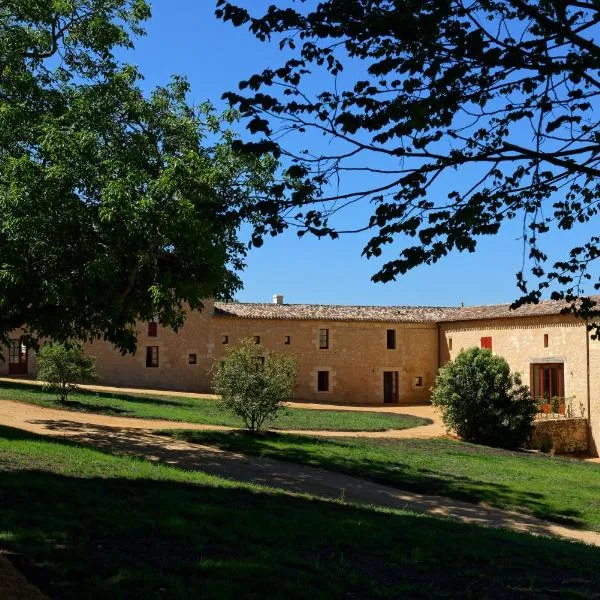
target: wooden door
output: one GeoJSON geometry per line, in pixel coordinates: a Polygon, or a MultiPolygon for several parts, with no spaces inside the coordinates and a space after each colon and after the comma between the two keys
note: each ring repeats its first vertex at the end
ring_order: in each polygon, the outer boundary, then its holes
{"type": "Polygon", "coordinates": [[[383,375],[384,397],[384,403],[398,403],[398,372],[384,372],[383,375]]]}
{"type": "Polygon", "coordinates": [[[16,339],[12,339],[9,348],[9,374],[16,375],[20,375],[27,374],[27,349],[20,338],[16,339]]]}

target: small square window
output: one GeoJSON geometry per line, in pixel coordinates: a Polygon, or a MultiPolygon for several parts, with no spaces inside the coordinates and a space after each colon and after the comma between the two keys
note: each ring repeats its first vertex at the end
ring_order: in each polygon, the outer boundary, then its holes
{"type": "Polygon", "coordinates": [[[155,368],[159,366],[159,346],[150,346],[146,348],[146,368],[155,368]]]}
{"type": "Polygon", "coordinates": [[[329,329],[320,329],[319,332],[319,348],[322,349],[328,349],[329,347],[329,329]]]}
{"type": "Polygon", "coordinates": [[[393,329],[388,329],[387,332],[387,349],[395,349],[396,347],[396,331],[393,329]]]}
{"type": "Polygon", "coordinates": [[[415,386],[418,387],[422,387],[423,385],[423,380],[422,376],[419,376],[415,377],[415,386]]]}
{"type": "Polygon", "coordinates": [[[158,325],[156,321],[151,321],[149,322],[148,323],[148,337],[157,337],[157,325],[158,325]]]}
{"type": "Polygon", "coordinates": [[[329,371],[318,371],[317,376],[317,390],[320,392],[325,392],[329,391],[329,371]]]}
{"type": "Polygon", "coordinates": [[[188,356],[188,364],[193,365],[197,364],[197,354],[195,353],[190,353],[188,356]]]}
{"type": "Polygon", "coordinates": [[[254,335],[254,341],[256,345],[257,343],[257,345],[261,343],[261,339],[260,336],[256,335],[255,337],[254,335]]]}
{"type": "Polygon", "coordinates": [[[228,335],[223,335],[222,338],[222,344],[226,345],[227,343],[228,345],[229,341],[228,335]]]}
{"type": "Polygon", "coordinates": [[[284,344],[286,345],[290,345],[291,343],[291,337],[289,335],[285,335],[287,336],[284,336],[284,344]]]}
{"type": "Polygon", "coordinates": [[[254,360],[256,370],[259,371],[263,369],[264,368],[265,360],[264,356],[257,356],[253,357],[253,362],[254,360]]]}
{"type": "Polygon", "coordinates": [[[546,349],[549,345],[549,334],[544,334],[544,346],[546,349]]]}

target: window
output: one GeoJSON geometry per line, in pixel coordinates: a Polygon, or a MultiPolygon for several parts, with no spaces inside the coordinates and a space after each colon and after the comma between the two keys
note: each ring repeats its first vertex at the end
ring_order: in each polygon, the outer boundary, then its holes
{"type": "Polygon", "coordinates": [[[264,367],[265,359],[263,356],[255,356],[257,357],[253,357],[254,364],[257,371],[261,371],[264,367]]]}
{"type": "Polygon", "coordinates": [[[319,332],[319,348],[322,349],[328,349],[329,347],[329,330],[327,329],[320,329],[319,332]]]}
{"type": "Polygon", "coordinates": [[[228,335],[223,335],[222,338],[222,344],[226,345],[227,344],[229,343],[228,335]]]}
{"type": "Polygon", "coordinates": [[[548,334],[544,334],[544,346],[546,349],[549,345],[549,336],[548,334]]]}
{"type": "Polygon", "coordinates": [[[157,325],[158,325],[156,321],[151,321],[149,322],[148,323],[148,337],[157,337],[157,325]]]}
{"type": "Polygon", "coordinates": [[[393,329],[388,329],[387,332],[387,349],[395,349],[396,347],[396,331],[393,329]]]}
{"type": "Polygon", "coordinates": [[[284,344],[286,345],[290,345],[291,343],[291,337],[289,335],[285,335],[287,336],[284,336],[284,344]]]}
{"type": "Polygon", "coordinates": [[[423,380],[422,376],[418,376],[416,377],[415,378],[415,387],[422,387],[423,385],[423,380]]]}
{"type": "Polygon", "coordinates": [[[188,356],[188,364],[193,365],[197,364],[197,354],[193,353],[190,353],[188,356]]]}
{"type": "Polygon", "coordinates": [[[492,351],[492,337],[488,336],[489,337],[481,337],[481,348],[483,349],[487,349],[491,351],[492,351]]]}
{"type": "Polygon", "coordinates": [[[560,363],[540,363],[531,365],[531,389],[535,399],[541,399],[550,400],[555,397],[564,398],[564,364],[560,363]]]}
{"type": "Polygon", "coordinates": [[[448,339],[448,350],[451,351],[452,351],[453,346],[452,339],[450,336],[448,339]]]}
{"type": "Polygon", "coordinates": [[[329,371],[318,371],[317,376],[317,391],[322,392],[329,392],[329,371]]]}
{"type": "Polygon", "coordinates": [[[146,348],[146,368],[154,368],[159,366],[159,346],[150,346],[146,348]]]}
{"type": "Polygon", "coordinates": [[[254,335],[254,341],[256,345],[257,343],[257,345],[261,343],[261,339],[260,336],[256,335],[255,337],[254,335]]]}

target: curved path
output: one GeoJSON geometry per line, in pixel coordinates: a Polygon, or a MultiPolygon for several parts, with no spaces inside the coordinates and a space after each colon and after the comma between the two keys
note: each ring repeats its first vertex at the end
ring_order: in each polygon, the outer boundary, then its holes
{"type": "MultiPolygon", "coordinates": [[[[178,425],[189,429],[189,424],[177,424],[166,421],[148,421],[55,410],[9,401],[0,401],[0,424],[50,436],[59,436],[110,452],[137,456],[191,470],[198,470],[235,480],[259,484],[293,493],[304,493],[361,504],[409,510],[434,516],[446,517],[463,522],[504,528],[584,542],[600,547],[600,533],[575,529],[544,521],[527,514],[463,502],[443,497],[424,495],[400,490],[363,479],[294,463],[254,457],[221,450],[213,447],[193,444],[160,436],[148,427],[148,423],[161,427],[178,425]]],[[[206,429],[226,429],[206,426],[195,426],[206,429]]]]}

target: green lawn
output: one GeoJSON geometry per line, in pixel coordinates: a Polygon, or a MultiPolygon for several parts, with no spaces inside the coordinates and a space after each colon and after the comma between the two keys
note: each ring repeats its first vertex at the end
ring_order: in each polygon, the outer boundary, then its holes
{"type": "Polygon", "coordinates": [[[236,484],[198,473],[102,453],[63,441],[49,440],[12,429],[0,428],[0,546],[21,571],[53,599],[119,599],[304,598],[506,598],[561,597],[594,598],[600,585],[600,549],[572,543],[465,525],[399,511],[381,511],[301,496],[294,497],[255,486],[236,484]]]}
{"type": "MultiPolygon", "coordinates": [[[[58,403],[54,394],[46,392],[36,385],[15,383],[0,382],[0,399],[20,401],[47,407],[128,417],[169,420],[193,423],[239,427],[244,426],[241,420],[223,411],[214,399],[167,397],[148,395],[143,396],[97,392],[85,392],[73,394],[67,404],[58,403]]],[[[404,429],[428,424],[428,420],[406,415],[385,413],[287,408],[271,427],[275,429],[300,430],[304,429],[346,431],[382,431],[388,429],[404,429]]]]}
{"type": "Polygon", "coordinates": [[[287,434],[271,434],[264,436],[252,436],[241,433],[173,431],[165,433],[194,442],[213,445],[226,449],[316,466],[369,478],[379,482],[405,489],[516,509],[526,508],[542,518],[600,531],[600,465],[538,454],[512,452],[445,439],[370,440],[357,438],[329,439],[287,434]]]}

